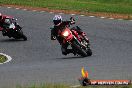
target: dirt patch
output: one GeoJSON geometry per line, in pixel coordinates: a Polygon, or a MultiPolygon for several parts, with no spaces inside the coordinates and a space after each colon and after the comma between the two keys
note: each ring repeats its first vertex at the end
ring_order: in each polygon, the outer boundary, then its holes
{"type": "Polygon", "coordinates": [[[121,14],[111,13],[97,12],[84,12],[80,11],[66,10],[55,10],[46,8],[34,7],[25,6],[17,5],[0,5],[6,7],[10,7],[24,9],[31,10],[44,11],[58,13],[72,14],[76,14],[90,16],[102,17],[109,18],[121,19],[132,20],[132,14],[121,14]]]}

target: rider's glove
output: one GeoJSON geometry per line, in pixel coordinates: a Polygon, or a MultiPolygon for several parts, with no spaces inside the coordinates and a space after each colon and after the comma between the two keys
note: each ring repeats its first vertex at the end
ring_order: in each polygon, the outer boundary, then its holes
{"type": "Polygon", "coordinates": [[[51,36],[51,40],[56,40],[56,37],[52,35],[51,36]]]}
{"type": "Polygon", "coordinates": [[[74,21],[76,20],[72,17],[70,17],[71,22],[72,21],[74,21]]]}
{"type": "Polygon", "coordinates": [[[75,20],[72,16],[70,19],[71,20],[71,24],[75,24],[75,20]]]}

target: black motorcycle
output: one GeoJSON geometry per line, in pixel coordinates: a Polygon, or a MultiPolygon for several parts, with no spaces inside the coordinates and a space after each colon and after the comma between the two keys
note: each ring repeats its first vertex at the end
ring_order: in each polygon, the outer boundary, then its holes
{"type": "Polygon", "coordinates": [[[6,18],[5,21],[5,23],[4,23],[2,32],[3,36],[8,36],[9,38],[13,37],[15,39],[23,39],[25,42],[27,39],[27,37],[23,34],[22,27],[20,27],[18,23],[15,21],[18,19],[6,18]]]}

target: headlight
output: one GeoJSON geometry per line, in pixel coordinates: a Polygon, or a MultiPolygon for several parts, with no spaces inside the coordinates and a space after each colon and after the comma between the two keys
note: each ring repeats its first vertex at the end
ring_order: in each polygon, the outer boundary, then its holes
{"type": "Polygon", "coordinates": [[[63,37],[64,35],[65,37],[69,35],[69,33],[70,32],[66,31],[63,33],[63,37]]]}

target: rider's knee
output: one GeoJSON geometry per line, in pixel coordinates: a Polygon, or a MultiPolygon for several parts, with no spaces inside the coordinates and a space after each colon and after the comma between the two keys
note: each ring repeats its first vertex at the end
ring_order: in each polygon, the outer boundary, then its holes
{"type": "Polygon", "coordinates": [[[62,53],[63,55],[67,55],[67,51],[65,47],[63,46],[61,47],[62,53]]]}

